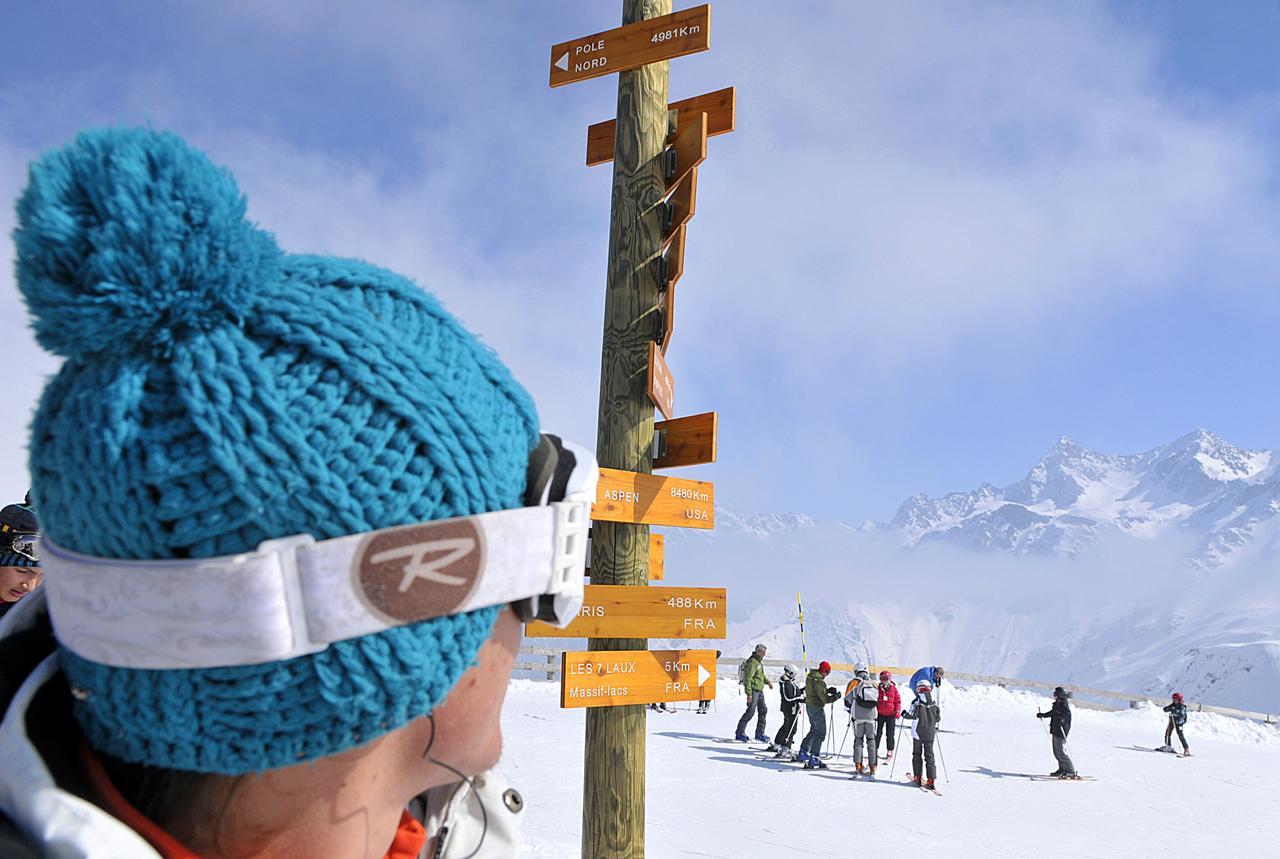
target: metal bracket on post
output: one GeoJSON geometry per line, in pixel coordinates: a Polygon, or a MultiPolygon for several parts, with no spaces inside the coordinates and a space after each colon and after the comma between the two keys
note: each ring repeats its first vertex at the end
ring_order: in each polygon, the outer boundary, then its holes
{"type": "Polygon", "coordinates": [[[674,138],[678,132],[678,110],[669,108],[667,116],[667,135],[668,139],[674,138]]]}
{"type": "Polygon", "coordinates": [[[653,263],[656,269],[655,278],[659,292],[666,291],[670,281],[668,260],[665,255],[655,259],[653,263]]]}
{"type": "Polygon", "coordinates": [[[665,238],[670,235],[674,222],[674,207],[672,203],[668,201],[660,204],[661,210],[661,224],[662,234],[665,238]]]}
{"type": "Polygon", "coordinates": [[[666,430],[659,430],[654,433],[652,449],[654,462],[666,456],[667,450],[667,434],[666,430]]]}
{"type": "Polygon", "coordinates": [[[662,162],[662,168],[665,180],[669,183],[676,175],[679,162],[677,151],[674,147],[664,149],[661,155],[662,162]]]}

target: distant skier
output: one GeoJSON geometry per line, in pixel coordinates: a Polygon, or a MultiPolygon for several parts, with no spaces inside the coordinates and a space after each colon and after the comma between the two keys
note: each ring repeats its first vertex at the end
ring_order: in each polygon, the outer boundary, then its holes
{"type": "Polygon", "coordinates": [[[789,757],[797,726],[800,707],[804,699],[805,691],[799,682],[798,669],[791,663],[784,667],[779,684],[781,710],[784,716],[784,721],[769,747],[770,751],[776,752],[776,757],[789,757]]]}
{"type": "Polygon", "coordinates": [[[857,683],[846,698],[853,724],[854,737],[853,754],[855,765],[854,777],[865,773],[874,778],[878,757],[874,736],[879,702],[879,692],[865,664],[856,663],[854,679],[857,683]],[[868,769],[864,769],[863,754],[864,745],[869,758],[868,769]]]}
{"type": "MultiPolygon", "coordinates": [[[[711,703],[711,699],[702,699],[698,701],[697,714],[707,714],[711,703]]],[[[722,654],[720,650],[716,650],[716,659],[719,660],[722,654]]]]}
{"type": "Polygon", "coordinates": [[[758,741],[768,743],[769,739],[765,733],[767,714],[767,706],[763,691],[765,686],[773,687],[772,682],[766,677],[762,663],[767,650],[763,643],[759,643],[740,669],[740,677],[746,696],[746,708],[737,726],[735,739],[740,742],[747,742],[746,727],[753,714],[757,714],[754,738],[758,741]]]}
{"type": "Polygon", "coordinates": [[[936,768],[934,752],[936,734],[941,717],[939,705],[934,702],[932,695],[933,685],[927,678],[919,678],[915,685],[916,694],[908,709],[901,713],[902,718],[914,721],[912,732],[913,746],[912,755],[913,771],[912,782],[930,790],[936,790],[936,768]]]}
{"type": "Polygon", "coordinates": [[[840,699],[840,694],[836,687],[826,686],[826,678],[832,669],[828,661],[822,661],[817,668],[810,671],[806,677],[805,696],[806,713],[810,722],[810,729],[802,741],[800,748],[795,760],[804,763],[806,769],[826,769],[829,767],[819,757],[827,732],[826,718],[824,709],[826,705],[840,699]]]}
{"type": "Polygon", "coordinates": [[[1059,685],[1054,691],[1054,699],[1051,709],[1048,713],[1037,712],[1037,718],[1050,718],[1050,734],[1052,738],[1053,752],[1058,764],[1058,769],[1048,775],[1052,777],[1075,779],[1080,778],[1067,752],[1066,743],[1071,727],[1072,716],[1068,701],[1071,694],[1059,685]]]}
{"type": "Polygon", "coordinates": [[[1187,720],[1188,712],[1182,693],[1174,691],[1171,703],[1163,708],[1164,712],[1168,713],[1169,717],[1164,738],[1164,745],[1158,750],[1173,753],[1174,751],[1171,742],[1172,735],[1175,730],[1183,748],[1184,755],[1190,755],[1189,747],[1184,735],[1183,728],[1187,720]]]}
{"type": "Polygon", "coordinates": [[[929,681],[934,692],[933,698],[938,698],[937,692],[943,681],[945,676],[945,670],[940,666],[926,666],[918,669],[911,677],[909,684],[909,688],[913,690],[917,689],[920,680],[925,679],[929,681]]]}
{"type": "Polygon", "coordinates": [[[896,740],[896,722],[902,707],[900,693],[889,671],[885,670],[879,673],[877,720],[875,740],[876,754],[878,754],[882,735],[887,733],[887,747],[886,762],[892,758],[896,740]]]}

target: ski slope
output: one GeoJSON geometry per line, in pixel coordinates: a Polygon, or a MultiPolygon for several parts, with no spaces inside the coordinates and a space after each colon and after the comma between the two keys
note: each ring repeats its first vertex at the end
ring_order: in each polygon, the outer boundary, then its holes
{"type": "MultiPolygon", "coordinates": [[[[1181,855],[1266,855],[1280,842],[1280,730],[1275,727],[1193,712],[1187,727],[1192,758],[1131,749],[1162,743],[1165,717],[1157,708],[1105,713],[1076,707],[1069,749],[1080,772],[1098,781],[1030,781],[1024,774],[1046,774],[1055,768],[1044,721],[1033,718],[1037,708],[1048,710],[1048,698],[991,687],[943,687],[941,750],[951,781],[939,774],[940,798],[903,783],[910,766],[910,737],[891,781],[884,763],[875,782],[849,780],[851,738],[828,772],[806,772],[796,766],[757,758],[752,745],[717,742],[731,736],[743,705],[732,678],[721,677],[715,711],[697,716],[691,708],[672,714],[648,713],[647,855],[655,857],[741,857],[848,856],[851,831],[857,827],[892,855],[913,855],[919,849],[936,856],[1149,856],[1172,850],[1181,855]]],[[[526,798],[525,857],[579,856],[584,710],[560,710],[557,683],[514,679],[502,715],[506,749],[501,769],[526,798]]],[[[770,734],[780,726],[776,691],[768,690],[770,734]]],[[[847,724],[837,704],[836,746],[847,724]]]]}

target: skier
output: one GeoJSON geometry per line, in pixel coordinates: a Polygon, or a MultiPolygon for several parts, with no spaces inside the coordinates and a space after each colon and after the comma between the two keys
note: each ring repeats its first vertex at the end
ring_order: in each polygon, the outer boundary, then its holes
{"type": "Polygon", "coordinates": [[[361,261],[285,253],[245,215],[247,204],[229,173],[174,135],[142,127],[89,130],[32,165],[17,210],[15,275],[42,345],[66,358],[43,390],[27,447],[47,582],[15,604],[0,627],[0,855],[79,857],[512,857],[525,801],[492,769],[502,749],[501,711],[526,621],[541,617],[563,628],[580,607],[585,556],[565,548],[583,546],[598,471],[589,452],[540,433],[535,402],[491,349],[409,279],[361,261]]]}
{"type": "Polygon", "coordinates": [[[827,764],[820,759],[819,754],[827,733],[825,706],[839,699],[841,693],[834,687],[826,685],[826,678],[832,669],[828,661],[822,661],[817,668],[810,671],[806,679],[805,694],[806,713],[810,722],[810,729],[802,741],[800,749],[794,760],[805,763],[805,769],[828,769],[827,764]]]}
{"type": "Polygon", "coordinates": [[[1187,720],[1188,712],[1182,693],[1174,691],[1171,703],[1163,708],[1164,712],[1168,713],[1169,717],[1164,738],[1164,744],[1158,751],[1174,752],[1171,742],[1172,735],[1175,730],[1184,750],[1184,756],[1190,756],[1189,748],[1183,732],[1183,727],[1187,720]]]}
{"type": "Polygon", "coordinates": [[[1073,763],[1067,752],[1066,743],[1070,731],[1072,718],[1068,700],[1071,694],[1059,685],[1054,691],[1054,701],[1050,711],[1046,713],[1037,712],[1037,718],[1050,718],[1050,732],[1052,739],[1053,752],[1058,764],[1058,769],[1048,775],[1068,779],[1079,779],[1073,763]]]}
{"type": "Polygon", "coordinates": [[[877,723],[876,728],[876,751],[878,755],[882,733],[887,735],[887,752],[884,760],[889,761],[893,755],[896,739],[896,723],[901,707],[901,700],[899,692],[890,672],[884,669],[879,675],[877,723]]]}
{"type": "Polygon", "coordinates": [[[913,748],[912,752],[913,774],[910,781],[930,790],[936,790],[936,769],[934,751],[937,728],[941,718],[940,708],[932,699],[933,684],[926,678],[921,678],[916,681],[916,694],[909,708],[900,714],[903,719],[915,720],[912,729],[913,748]]]}
{"type": "MultiPolygon", "coordinates": [[[[698,701],[697,714],[707,714],[711,703],[711,699],[701,699],[698,701]]],[[[720,650],[716,650],[716,659],[719,660],[722,654],[720,650]]]]}
{"type": "Polygon", "coordinates": [[[853,754],[855,765],[854,777],[865,773],[874,778],[876,769],[878,754],[874,738],[876,717],[878,712],[879,698],[878,690],[865,664],[858,662],[855,666],[855,687],[846,699],[853,724],[854,737],[853,754]],[[863,751],[864,745],[869,758],[868,769],[864,770],[863,751]]]}
{"type": "MultiPolygon", "coordinates": [[[[918,684],[921,679],[927,679],[930,683],[933,690],[938,690],[944,680],[945,672],[941,666],[926,666],[918,669],[911,677],[909,684],[909,688],[913,690],[918,688],[918,684]]],[[[935,693],[934,698],[938,697],[935,693]]]]}
{"type": "Polygon", "coordinates": [[[782,758],[791,756],[791,748],[798,721],[799,710],[804,697],[804,689],[799,683],[798,669],[792,664],[787,664],[784,668],[779,684],[781,710],[784,716],[784,721],[769,747],[769,751],[775,752],[777,757],[782,758]]]}
{"type": "Polygon", "coordinates": [[[43,578],[38,549],[39,541],[38,525],[30,504],[29,492],[24,502],[7,505],[0,512],[0,617],[4,616],[19,600],[31,593],[39,586],[43,578]]]}
{"type": "Polygon", "coordinates": [[[769,739],[765,732],[767,713],[767,706],[763,690],[766,685],[772,689],[773,684],[765,675],[762,662],[767,650],[763,643],[758,643],[750,657],[743,663],[740,674],[747,701],[746,708],[737,726],[735,740],[742,742],[750,741],[745,731],[746,727],[753,714],[757,714],[754,740],[768,744],[769,739]]]}

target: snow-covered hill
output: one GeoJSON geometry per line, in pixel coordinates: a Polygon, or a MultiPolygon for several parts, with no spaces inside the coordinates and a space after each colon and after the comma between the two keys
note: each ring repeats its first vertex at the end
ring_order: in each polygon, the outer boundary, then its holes
{"type": "Polygon", "coordinates": [[[906,500],[892,521],[857,526],[795,514],[746,514],[720,505],[714,532],[668,531],[667,578],[671,584],[728,586],[731,630],[724,651],[744,654],[757,639],[771,645],[770,657],[801,657],[795,591],[806,597],[806,646],[811,659],[947,665],[963,670],[1162,695],[1176,687],[1197,700],[1255,710],[1280,711],[1280,454],[1240,449],[1207,432],[1199,431],[1139,455],[1093,453],[1063,438],[1020,481],[1000,489],[987,483],[970,492],[906,500]]]}
{"type": "MultiPolygon", "coordinates": [[[[1049,699],[990,687],[944,687],[941,756],[947,778],[939,771],[942,798],[927,794],[903,782],[910,763],[910,743],[895,765],[882,764],[876,782],[849,780],[852,738],[827,772],[812,772],[756,756],[750,746],[719,742],[732,734],[742,703],[732,678],[720,678],[716,708],[710,715],[648,713],[646,828],[647,855],[665,857],[846,856],[852,832],[875,832],[875,851],[908,856],[1151,856],[1213,852],[1264,856],[1275,845],[1268,833],[1280,796],[1273,774],[1280,763],[1280,733],[1273,727],[1205,714],[1192,714],[1186,733],[1194,755],[1186,760],[1133,748],[1161,743],[1165,715],[1152,707],[1109,713],[1076,708],[1069,748],[1077,768],[1097,781],[1032,781],[1027,774],[1046,774],[1055,766],[1045,728],[1033,716],[1049,699]]],[[[509,687],[502,720],[504,739],[503,773],[526,798],[524,857],[566,857],[580,854],[584,711],[559,709],[556,683],[516,680],[509,687]]],[[[776,692],[768,692],[770,733],[779,727],[776,692]]],[[[832,740],[838,747],[846,723],[837,717],[832,740]]]]}

